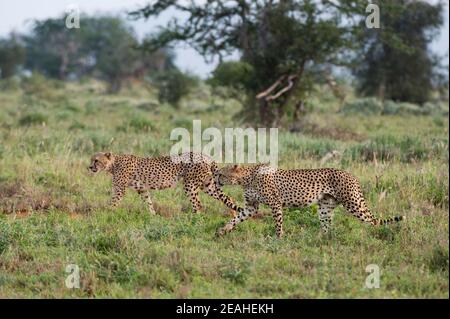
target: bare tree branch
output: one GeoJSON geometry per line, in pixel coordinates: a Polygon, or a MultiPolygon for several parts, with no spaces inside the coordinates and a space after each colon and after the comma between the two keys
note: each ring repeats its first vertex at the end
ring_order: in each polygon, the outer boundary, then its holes
{"type": "Polygon", "coordinates": [[[265,97],[271,93],[286,77],[286,75],[282,75],[282,76],[278,78],[279,79],[267,89],[264,91],[260,93],[255,97],[258,99],[260,99],[265,97]]]}
{"type": "Polygon", "coordinates": [[[297,75],[292,75],[288,77],[288,85],[282,89],[277,93],[274,95],[273,95],[266,97],[266,101],[271,101],[276,99],[282,95],[286,92],[290,90],[291,90],[294,85],[295,81],[298,77],[297,75]]]}

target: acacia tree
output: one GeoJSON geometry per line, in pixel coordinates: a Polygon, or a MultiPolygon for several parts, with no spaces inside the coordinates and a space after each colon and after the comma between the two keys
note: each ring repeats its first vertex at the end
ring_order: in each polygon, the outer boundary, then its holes
{"type": "Polygon", "coordinates": [[[4,39],[0,39],[0,78],[8,78],[14,75],[17,71],[18,67],[24,63],[25,57],[25,50],[19,38],[16,34],[12,33],[9,37],[4,39]]]}
{"type": "Polygon", "coordinates": [[[27,69],[38,71],[48,76],[64,80],[72,70],[76,69],[77,54],[81,46],[80,37],[80,32],[77,30],[72,30],[65,27],[65,21],[62,17],[58,19],[48,19],[39,21],[35,21],[31,34],[24,36],[24,39],[26,47],[27,57],[25,65],[27,69]]]}
{"type": "Polygon", "coordinates": [[[109,84],[108,93],[115,93],[120,90],[123,82],[129,78],[142,78],[151,71],[161,71],[172,67],[174,56],[168,51],[164,49],[151,53],[139,49],[140,44],[132,29],[123,19],[113,16],[91,16],[83,15],[81,19],[82,23],[81,28],[69,29],[65,27],[65,17],[36,21],[30,34],[23,37],[26,48],[26,58],[25,68],[38,71],[49,77],[65,80],[69,76],[77,78],[88,75],[103,79],[109,84]]]}
{"type": "Polygon", "coordinates": [[[376,96],[383,100],[388,99],[418,103],[426,102],[432,89],[434,77],[439,75],[436,68],[436,60],[428,50],[428,45],[438,33],[436,32],[441,26],[443,22],[442,11],[443,5],[441,1],[433,4],[424,1],[402,0],[393,0],[389,1],[378,1],[382,13],[380,14],[381,29],[365,29],[361,42],[360,61],[354,71],[358,81],[358,90],[360,94],[376,96]]]}
{"type": "Polygon", "coordinates": [[[343,63],[344,52],[353,46],[354,27],[360,25],[356,15],[365,13],[366,1],[360,0],[241,0],[232,0],[228,1],[212,0],[203,3],[168,0],[159,0],[129,14],[138,19],[154,17],[169,9],[180,11],[185,19],[175,18],[165,25],[146,42],[147,46],[153,49],[168,45],[174,42],[185,42],[209,60],[218,57],[219,62],[228,54],[237,50],[241,55],[241,62],[248,64],[252,71],[251,79],[244,84],[246,95],[245,112],[250,118],[259,120],[261,124],[270,125],[277,124],[286,111],[289,104],[294,105],[300,101],[289,102],[293,96],[301,100],[310,88],[308,84],[315,65],[324,63],[337,64],[343,63]]]}

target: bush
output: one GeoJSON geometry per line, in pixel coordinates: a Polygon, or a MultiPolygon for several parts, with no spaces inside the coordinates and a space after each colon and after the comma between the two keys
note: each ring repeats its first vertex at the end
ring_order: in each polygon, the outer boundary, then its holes
{"type": "Polygon", "coordinates": [[[438,115],[448,115],[449,111],[443,104],[427,102],[422,107],[416,104],[404,102],[397,102],[390,100],[386,101],[383,103],[375,98],[362,98],[364,99],[359,99],[353,102],[349,102],[344,105],[341,112],[351,114],[378,115],[431,115],[429,114],[438,115]]]}
{"type": "Polygon", "coordinates": [[[192,75],[186,74],[176,69],[171,70],[167,71],[157,74],[152,80],[153,84],[155,84],[159,91],[158,95],[158,99],[161,104],[166,102],[176,107],[178,107],[180,100],[189,93],[192,88],[198,85],[198,79],[192,75]]]}
{"type": "Polygon", "coordinates": [[[39,125],[47,122],[47,117],[44,115],[40,113],[36,112],[37,113],[30,113],[23,116],[19,119],[19,125],[22,126],[39,125]]]}
{"type": "Polygon", "coordinates": [[[425,115],[427,112],[427,110],[415,104],[404,102],[396,103],[398,102],[391,101],[387,101],[384,103],[383,114],[389,115],[393,115],[395,114],[404,115],[408,114],[417,115],[425,115]]]}
{"type": "Polygon", "coordinates": [[[383,111],[383,107],[382,102],[375,98],[362,98],[364,99],[359,99],[353,102],[349,102],[345,103],[341,111],[341,112],[346,113],[359,113],[367,115],[378,115],[382,113],[383,111]]]}
{"type": "Polygon", "coordinates": [[[436,103],[428,102],[423,105],[423,107],[424,111],[428,114],[437,115],[441,115],[448,116],[449,114],[449,109],[448,104],[442,103],[436,103]]]}
{"type": "Polygon", "coordinates": [[[10,244],[11,239],[10,230],[7,224],[3,222],[0,219],[0,257],[4,251],[6,251],[10,244]]]}
{"type": "Polygon", "coordinates": [[[20,87],[20,83],[18,79],[13,77],[14,78],[1,79],[0,82],[0,90],[12,90],[10,91],[18,90],[20,87]]]}
{"type": "Polygon", "coordinates": [[[132,128],[137,132],[148,132],[153,129],[153,123],[149,120],[144,117],[141,116],[141,117],[136,116],[130,120],[129,125],[132,128]]]}
{"type": "Polygon", "coordinates": [[[439,245],[436,245],[433,249],[428,260],[428,265],[430,269],[434,272],[442,271],[448,273],[449,271],[449,252],[448,247],[444,247],[439,245]]]}
{"type": "Polygon", "coordinates": [[[54,92],[56,91],[54,90],[64,88],[65,85],[63,81],[51,80],[47,79],[42,75],[38,73],[33,73],[31,77],[25,78],[22,82],[22,87],[25,94],[35,96],[41,99],[48,100],[57,100],[62,97],[54,92]]]}

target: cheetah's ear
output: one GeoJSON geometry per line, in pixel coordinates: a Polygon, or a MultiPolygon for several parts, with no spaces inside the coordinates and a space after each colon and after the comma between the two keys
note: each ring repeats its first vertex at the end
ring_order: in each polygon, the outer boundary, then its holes
{"type": "Polygon", "coordinates": [[[108,159],[111,159],[111,152],[106,152],[105,155],[108,159]]]}
{"type": "Polygon", "coordinates": [[[233,170],[236,171],[241,167],[237,164],[234,164],[233,166],[233,170]]]}

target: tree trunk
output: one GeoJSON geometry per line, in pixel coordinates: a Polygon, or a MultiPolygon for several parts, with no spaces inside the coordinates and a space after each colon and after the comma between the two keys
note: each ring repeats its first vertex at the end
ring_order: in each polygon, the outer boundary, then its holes
{"type": "Polygon", "coordinates": [[[108,94],[115,94],[119,92],[122,86],[122,81],[120,79],[116,78],[114,80],[113,78],[109,84],[108,90],[108,94]]]}
{"type": "Polygon", "coordinates": [[[259,102],[259,114],[260,120],[262,124],[268,126],[272,123],[273,119],[273,114],[272,114],[269,102],[264,99],[260,99],[259,102]]]}

